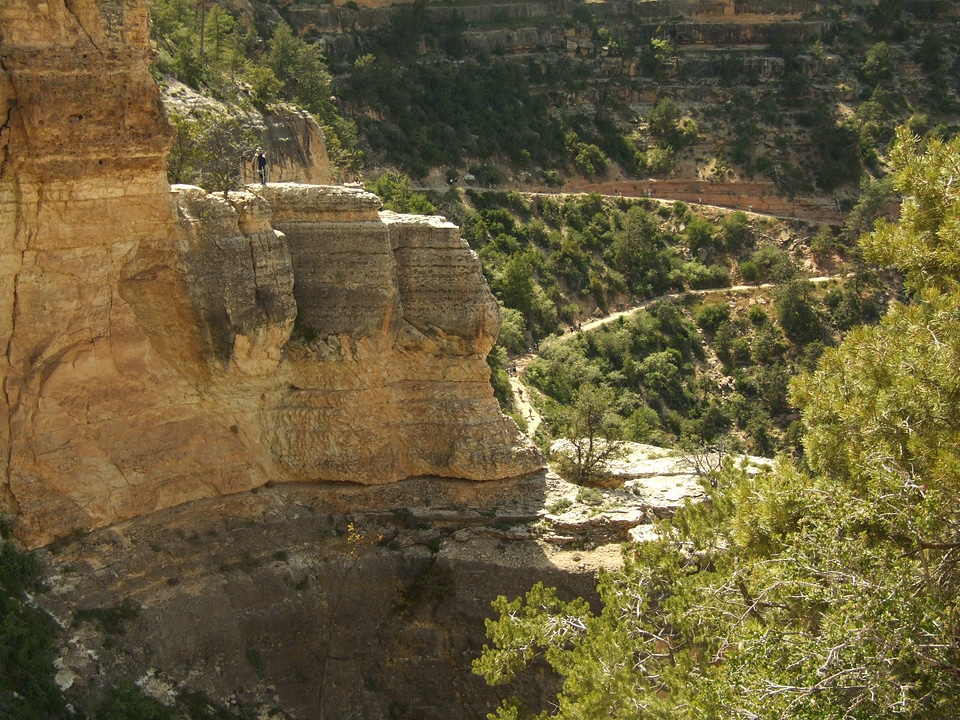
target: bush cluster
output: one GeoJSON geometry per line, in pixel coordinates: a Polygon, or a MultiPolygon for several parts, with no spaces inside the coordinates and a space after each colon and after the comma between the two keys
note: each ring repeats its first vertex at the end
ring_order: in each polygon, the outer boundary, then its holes
{"type": "Polygon", "coordinates": [[[737,306],[719,294],[706,302],[694,297],[684,302],[664,301],[591,331],[546,343],[523,377],[543,395],[543,414],[552,433],[562,432],[562,412],[583,385],[599,385],[615,390],[614,410],[619,417],[618,436],[628,440],[664,445],[717,443],[721,437],[730,448],[767,456],[778,451],[801,453],[792,425],[795,419],[788,395],[788,380],[800,371],[812,368],[826,346],[833,345],[850,326],[878,320],[881,305],[873,291],[856,291],[838,284],[823,290],[803,280],[795,280],[754,296],[748,304],[737,306]],[[721,376],[712,371],[708,359],[714,355],[720,362],[721,376]]]}

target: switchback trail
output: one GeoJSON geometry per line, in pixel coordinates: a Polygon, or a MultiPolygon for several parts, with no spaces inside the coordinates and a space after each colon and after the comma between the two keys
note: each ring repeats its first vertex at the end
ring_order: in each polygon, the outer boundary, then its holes
{"type": "Polygon", "coordinates": [[[688,204],[727,210],[739,210],[753,214],[818,223],[837,223],[842,221],[844,215],[836,197],[785,197],[774,183],[766,181],[740,181],[723,183],[695,180],[667,180],[647,179],[596,182],[582,181],[565,185],[559,194],[565,195],[595,192],[605,196],[637,198],[647,198],[663,203],[681,201],[688,204]]]}
{"type": "MultiPolygon", "coordinates": [[[[578,327],[572,327],[557,340],[562,341],[579,333],[588,332],[666,300],[680,300],[687,297],[715,293],[750,293],[762,289],[773,288],[775,284],[766,283],[755,285],[739,285],[727,287],[703,289],[695,289],[661,295],[644,301],[634,306],[583,323],[578,327]]],[[[514,405],[527,422],[527,435],[532,438],[543,419],[531,401],[531,391],[521,380],[522,373],[539,354],[538,350],[531,348],[527,353],[510,359],[510,383],[514,397],[514,405]]],[[[846,278],[848,275],[821,276],[806,279],[815,284],[846,278]]]]}

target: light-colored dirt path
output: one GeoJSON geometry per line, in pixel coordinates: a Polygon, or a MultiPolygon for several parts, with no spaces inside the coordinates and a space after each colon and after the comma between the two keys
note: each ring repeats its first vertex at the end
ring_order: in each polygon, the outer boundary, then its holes
{"type": "MultiPolygon", "coordinates": [[[[579,328],[571,328],[560,340],[570,337],[579,332],[588,332],[666,300],[679,300],[689,296],[706,295],[716,293],[751,293],[761,289],[773,288],[773,284],[766,283],[755,285],[739,285],[727,287],[689,290],[661,295],[644,301],[635,306],[600,317],[581,324],[579,328]]],[[[514,405],[528,422],[527,435],[532,438],[543,419],[531,402],[531,390],[521,380],[522,373],[538,355],[537,349],[532,349],[527,353],[512,359],[509,368],[510,382],[514,397],[514,405]]],[[[822,276],[806,279],[810,282],[817,284],[850,277],[849,275],[822,276]]]]}
{"type": "Polygon", "coordinates": [[[526,354],[512,358],[510,362],[509,374],[511,387],[514,395],[514,405],[527,421],[527,435],[532,438],[543,419],[531,400],[533,391],[522,382],[521,375],[531,362],[538,357],[538,350],[531,347],[526,354]]]}
{"type": "Polygon", "coordinates": [[[530,401],[530,390],[519,380],[519,375],[536,355],[530,354],[517,359],[515,363],[517,368],[515,373],[510,375],[510,382],[514,397],[514,404],[520,414],[526,419],[527,425],[526,434],[532,438],[543,419],[530,401]]]}
{"type": "Polygon", "coordinates": [[[753,214],[788,219],[797,219],[817,223],[821,222],[838,223],[844,218],[835,198],[827,197],[784,197],[772,182],[742,181],[727,183],[716,183],[694,180],[663,180],[649,179],[609,181],[596,183],[587,181],[568,183],[557,194],[564,195],[596,192],[604,196],[617,197],[646,198],[663,203],[682,201],[688,204],[731,210],[739,210],[753,214]]]}
{"type": "MultiPolygon", "coordinates": [[[[635,306],[583,323],[579,330],[586,331],[592,330],[660,302],[667,300],[679,300],[689,296],[706,295],[718,293],[751,293],[761,289],[768,289],[775,286],[769,283],[752,285],[738,285],[726,287],[702,289],[693,289],[680,292],[662,295],[642,302],[635,306]]],[[[807,279],[807,281],[816,284],[841,279],[846,276],[840,275],[838,276],[821,276],[807,279]]]]}

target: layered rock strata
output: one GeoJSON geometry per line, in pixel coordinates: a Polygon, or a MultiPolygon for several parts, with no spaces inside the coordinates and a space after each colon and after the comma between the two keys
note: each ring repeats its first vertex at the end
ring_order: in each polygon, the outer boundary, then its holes
{"type": "MultiPolygon", "coordinates": [[[[820,5],[812,0],[648,0],[640,2],[615,1],[593,4],[591,10],[599,24],[611,27],[626,24],[634,25],[638,32],[635,40],[644,43],[667,32],[673,41],[682,45],[706,43],[767,44],[776,36],[787,37],[795,41],[819,34],[821,23],[802,19],[817,12],[820,5]]],[[[515,53],[522,54],[546,50],[571,52],[575,50],[591,56],[601,49],[593,43],[593,33],[587,25],[578,20],[577,2],[520,2],[461,4],[428,3],[420,9],[424,17],[439,25],[450,25],[455,17],[469,28],[460,35],[469,52],[515,53]]],[[[300,3],[283,6],[282,14],[301,36],[318,38],[329,57],[346,58],[365,52],[361,34],[386,26],[408,3],[368,0],[359,2],[338,2],[320,5],[300,3]]],[[[265,12],[258,13],[258,23],[263,25],[277,21],[265,12]]],[[[872,0],[850,0],[849,5],[868,5],[872,0]]]]}
{"type": "Polygon", "coordinates": [[[437,219],[380,216],[378,198],[356,189],[270,184],[223,198],[166,183],[164,162],[172,135],[149,72],[146,5],[142,0],[10,0],[0,5],[0,331],[5,343],[0,410],[0,488],[3,512],[15,515],[17,533],[34,546],[74,530],[100,526],[188,501],[254,488],[269,481],[336,480],[382,484],[415,474],[491,480],[519,475],[540,466],[540,456],[501,415],[489,387],[485,360],[498,328],[499,314],[474,257],[452,226],[437,219]],[[431,276],[446,284],[432,289],[431,276]]]}

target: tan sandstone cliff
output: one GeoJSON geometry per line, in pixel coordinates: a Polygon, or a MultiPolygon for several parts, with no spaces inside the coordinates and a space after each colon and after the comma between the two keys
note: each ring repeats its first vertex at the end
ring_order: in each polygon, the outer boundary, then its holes
{"type": "Polygon", "coordinates": [[[2,508],[15,516],[17,533],[31,544],[204,497],[243,491],[271,481],[346,480],[378,485],[420,474],[481,480],[517,476],[541,466],[541,456],[500,413],[490,387],[485,359],[498,330],[499,313],[474,256],[452,225],[440,219],[382,214],[377,197],[353,188],[276,184],[215,198],[192,186],[168,187],[164,163],[171,135],[149,67],[145,0],[3,0],[0,9],[0,323],[5,351],[0,426],[2,508]]]}

